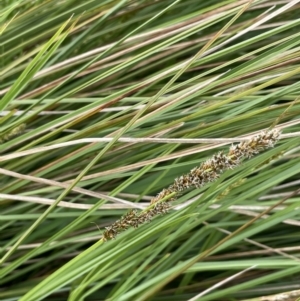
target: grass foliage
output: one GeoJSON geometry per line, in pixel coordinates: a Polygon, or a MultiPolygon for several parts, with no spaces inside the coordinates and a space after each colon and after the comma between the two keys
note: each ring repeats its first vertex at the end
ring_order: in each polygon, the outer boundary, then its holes
{"type": "Polygon", "coordinates": [[[268,295],[272,301],[281,293],[300,297],[299,189],[300,39],[300,0],[221,0],[102,0],[77,1],[73,0],[2,0],[0,4],[0,141],[1,205],[0,224],[0,301],[66,300],[70,301],[97,300],[123,301],[246,300],[257,301],[268,295]],[[103,243],[101,232],[131,209],[143,210],[160,191],[219,151],[227,151],[229,146],[274,126],[282,131],[281,138],[277,144],[233,169],[225,172],[215,181],[200,188],[184,191],[173,204],[171,211],[137,228],[124,231],[114,239],[103,243]]]}

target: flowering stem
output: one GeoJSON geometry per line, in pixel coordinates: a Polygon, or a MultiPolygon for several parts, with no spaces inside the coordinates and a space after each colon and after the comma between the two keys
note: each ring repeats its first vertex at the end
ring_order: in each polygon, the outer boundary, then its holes
{"type": "Polygon", "coordinates": [[[220,175],[224,171],[228,169],[232,169],[239,165],[244,158],[249,158],[268,148],[273,147],[279,138],[280,132],[276,130],[271,130],[263,132],[247,141],[243,141],[236,145],[231,146],[227,155],[222,152],[214,155],[198,167],[194,168],[187,174],[175,179],[174,183],[167,188],[162,190],[158,195],[151,200],[150,206],[139,213],[135,209],[128,212],[109,227],[106,227],[103,233],[103,241],[115,238],[117,234],[126,230],[131,227],[137,228],[138,226],[151,221],[155,216],[167,213],[171,207],[170,203],[172,203],[182,191],[186,190],[193,187],[199,188],[207,183],[215,181],[220,175]]]}

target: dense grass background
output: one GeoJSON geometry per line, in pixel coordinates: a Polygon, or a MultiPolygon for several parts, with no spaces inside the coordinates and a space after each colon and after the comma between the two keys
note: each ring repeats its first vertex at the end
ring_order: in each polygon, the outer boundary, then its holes
{"type": "Polygon", "coordinates": [[[36,301],[41,300],[118,300],[173,300],[276,300],[283,291],[292,301],[300,297],[300,234],[299,189],[300,75],[300,0],[206,1],[190,0],[56,1],[2,0],[0,4],[0,112],[0,171],[1,175],[0,212],[1,247],[0,300],[36,301]],[[151,199],[180,176],[221,150],[227,151],[230,145],[272,126],[282,130],[281,138],[275,147],[245,162],[237,168],[226,172],[214,183],[183,193],[170,213],[156,218],[150,223],[122,233],[114,240],[102,243],[101,231],[132,208],[142,209],[148,206],[151,199]]]}

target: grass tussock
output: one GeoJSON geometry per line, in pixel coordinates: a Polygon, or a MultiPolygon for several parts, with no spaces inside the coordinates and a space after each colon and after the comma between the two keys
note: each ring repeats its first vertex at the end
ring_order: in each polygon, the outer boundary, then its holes
{"type": "Polygon", "coordinates": [[[1,180],[0,203],[0,300],[11,301],[63,300],[74,301],[92,300],[131,301],[227,300],[247,301],[291,299],[300,297],[299,196],[300,55],[300,0],[272,1],[261,0],[221,1],[170,0],[148,1],[135,0],[105,1],[33,1],[5,0],[0,2],[0,166],[1,180]]]}

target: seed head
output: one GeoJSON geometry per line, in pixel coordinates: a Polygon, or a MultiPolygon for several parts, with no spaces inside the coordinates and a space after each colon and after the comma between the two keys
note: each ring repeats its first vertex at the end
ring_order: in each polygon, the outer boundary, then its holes
{"type": "Polygon", "coordinates": [[[171,204],[183,191],[194,187],[199,188],[207,183],[215,181],[219,177],[221,173],[228,169],[232,169],[239,165],[244,158],[249,158],[268,148],[273,147],[279,138],[280,134],[279,130],[270,130],[262,133],[246,141],[231,146],[227,155],[222,152],[217,153],[198,167],[193,168],[190,172],[175,179],[173,184],[167,188],[162,190],[158,195],[151,200],[149,209],[144,211],[139,214],[136,210],[131,210],[120,219],[114,223],[110,227],[106,227],[103,233],[103,239],[108,240],[116,237],[117,234],[131,227],[136,228],[141,225],[152,220],[157,215],[165,214],[170,210],[171,204]],[[161,201],[171,194],[175,195],[163,202],[161,201]]]}

